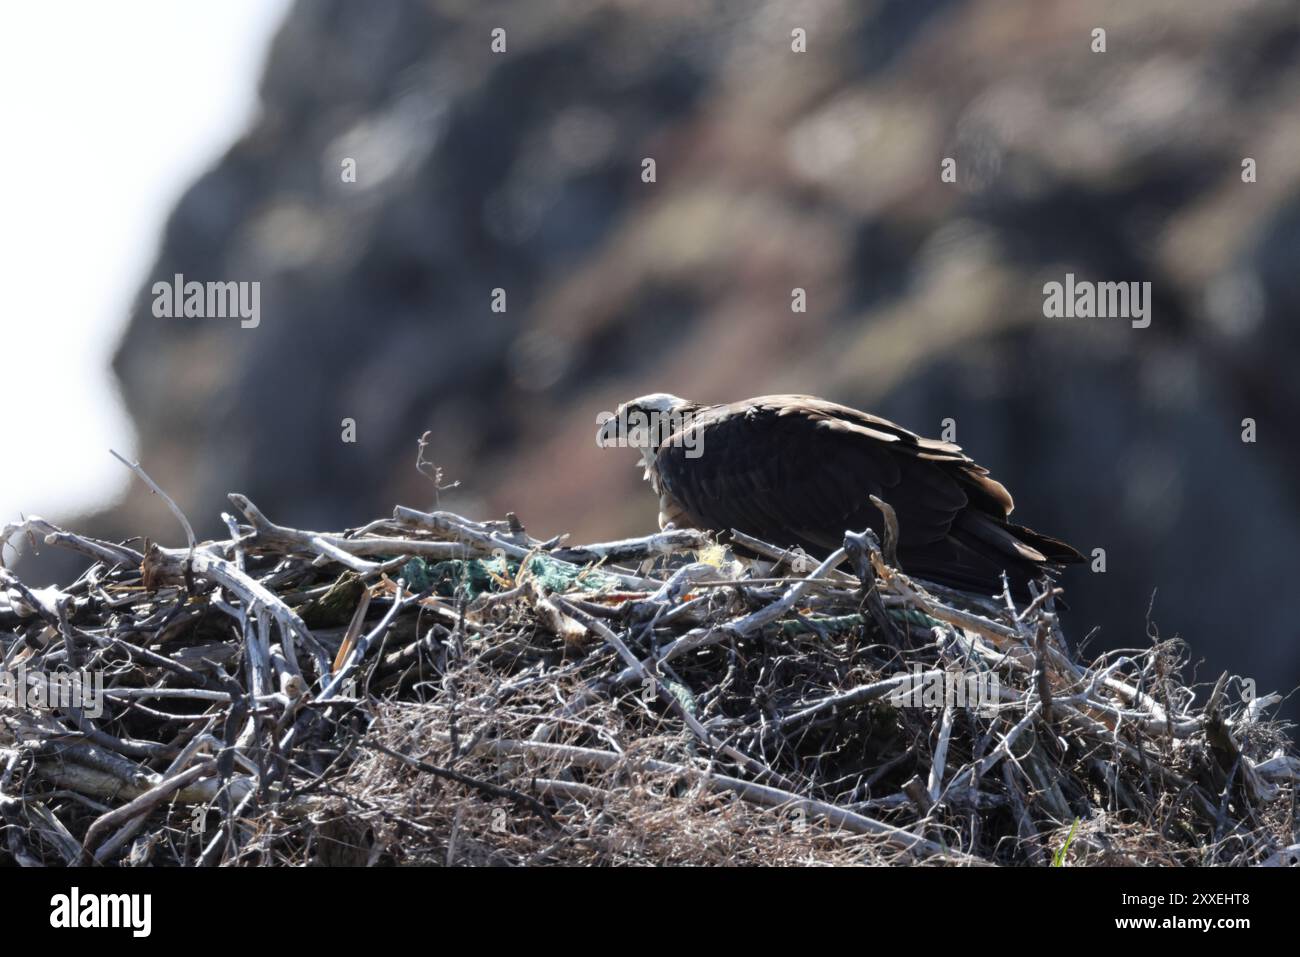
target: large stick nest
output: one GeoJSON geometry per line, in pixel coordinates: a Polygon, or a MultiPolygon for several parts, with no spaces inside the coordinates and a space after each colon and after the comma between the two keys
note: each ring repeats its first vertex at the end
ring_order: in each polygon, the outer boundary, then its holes
{"type": "Polygon", "coordinates": [[[92,563],[70,588],[34,588],[0,567],[0,642],[8,683],[0,700],[0,860],[29,864],[627,863],[1276,864],[1295,860],[1297,758],[1285,728],[1267,717],[1278,700],[1229,675],[1201,689],[1183,679],[1186,650],[1169,640],[1083,662],[1068,647],[1047,581],[1031,604],[960,595],[908,578],[870,532],[846,537],[845,547],[821,564],[736,535],[749,559],[688,530],[581,548],[531,539],[515,519],[492,523],[399,508],[391,519],[336,535],[272,525],[247,498],[231,495],[244,520],[225,515],[231,538],[179,549],[98,542],[32,518],[2,535],[81,551],[92,563]]]}

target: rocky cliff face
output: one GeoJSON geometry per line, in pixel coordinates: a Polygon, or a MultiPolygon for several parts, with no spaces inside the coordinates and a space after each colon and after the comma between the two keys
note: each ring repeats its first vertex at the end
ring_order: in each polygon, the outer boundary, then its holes
{"type": "MultiPolygon", "coordinates": [[[[930,435],[953,419],[957,440],[1017,494],[1019,519],[1107,556],[1106,574],[1071,573],[1071,631],[1114,646],[1144,643],[1148,605],[1163,634],[1182,633],[1215,672],[1228,667],[1286,691],[1300,680],[1300,647],[1293,640],[1291,549],[1300,538],[1300,388],[1293,370],[1300,303],[1300,25],[1290,3],[881,0],[873,3],[395,2],[375,5],[319,0],[294,6],[265,67],[262,118],[178,204],[115,361],[148,469],[211,534],[228,490],[245,492],[272,517],[304,527],[364,522],[399,502],[427,506],[435,493],[414,467],[416,438],[432,429],[430,455],[460,486],[441,501],[464,512],[517,512],[534,533],[610,537],[651,529],[656,509],[628,455],[595,449],[595,414],[630,396],[660,389],[714,402],[774,391],[809,391],[870,409],[930,435]],[[153,317],[148,286],[173,276],[262,282],[261,325],[153,317]],[[1151,282],[1152,322],[1043,318],[1043,284],[1069,274],[1094,281],[1151,282]],[[1258,442],[1240,440],[1245,417],[1257,420],[1258,442]],[[807,312],[791,312],[793,288],[806,289],[807,312]],[[343,419],[356,420],[357,442],[340,441],[343,419]],[[807,31],[807,53],[791,51],[794,29],[807,31]],[[1242,182],[1244,158],[1257,162],[1257,183],[1242,182]],[[941,180],[943,158],[955,159],[956,183],[941,180]],[[642,182],[643,158],[656,160],[656,182],[642,182]],[[505,29],[506,52],[492,52],[492,29],[505,29]],[[1093,52],[1095,27],[1105,28],[1107,52],[1093,52]],[[492,311],[494,289],[506,291],[506,312],[492,311]]],[[[96,522],[101,533],[175,535],[167,514],[140,492],[96,522]]]]}

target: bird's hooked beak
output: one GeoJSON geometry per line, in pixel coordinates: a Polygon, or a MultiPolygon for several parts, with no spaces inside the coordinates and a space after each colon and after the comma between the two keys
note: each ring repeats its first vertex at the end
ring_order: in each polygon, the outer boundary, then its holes
{"type": "Polygon", "coordinates": [[[629,432],[625,407],[620,407],[617,413],[599,426],[597,434],[597,445],[601,448],[627,447],[635,450],[638,454],[634,467],[643,470],[643,479],[650,479],[650,466],[655,454],[653,447],[629,440],[629,432]]]}
{"type": "Polygon", "coordinates": [[[615,439],[617,434],[619,418],[617,414],[608,419],[598,427],[597,436],[597,446],[601,448],[615,447],[615,439]]]}

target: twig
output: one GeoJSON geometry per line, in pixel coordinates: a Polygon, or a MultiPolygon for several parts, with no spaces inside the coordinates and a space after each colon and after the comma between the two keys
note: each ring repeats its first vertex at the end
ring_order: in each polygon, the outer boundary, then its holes
{"type": "Polygon", "coordinates": [[[165,503],[179,522],[185,532],[188,548],[192,552],[196,546],[196,541],[192,526],[187,518],[171,497],[148,475],[138,462],[131,462],[111,448],[110,453],[129,469],[149,487],[152,492],[162,498],[165,503]]]}

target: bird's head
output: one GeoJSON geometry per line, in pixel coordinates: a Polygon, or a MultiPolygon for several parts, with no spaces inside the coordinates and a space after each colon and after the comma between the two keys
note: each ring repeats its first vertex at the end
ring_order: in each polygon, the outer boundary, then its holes
{"type": "Polygon", "coordinates": [[[643,454],[655,450],[670,436],[680,431],[686,423],[690,414],[699,408],[697,404],[667,393],[651,393],[621,404],[613,414],[602,412],[598,417],[597,444],[601,447],[630,447],[642,450],[643,454]]]}

